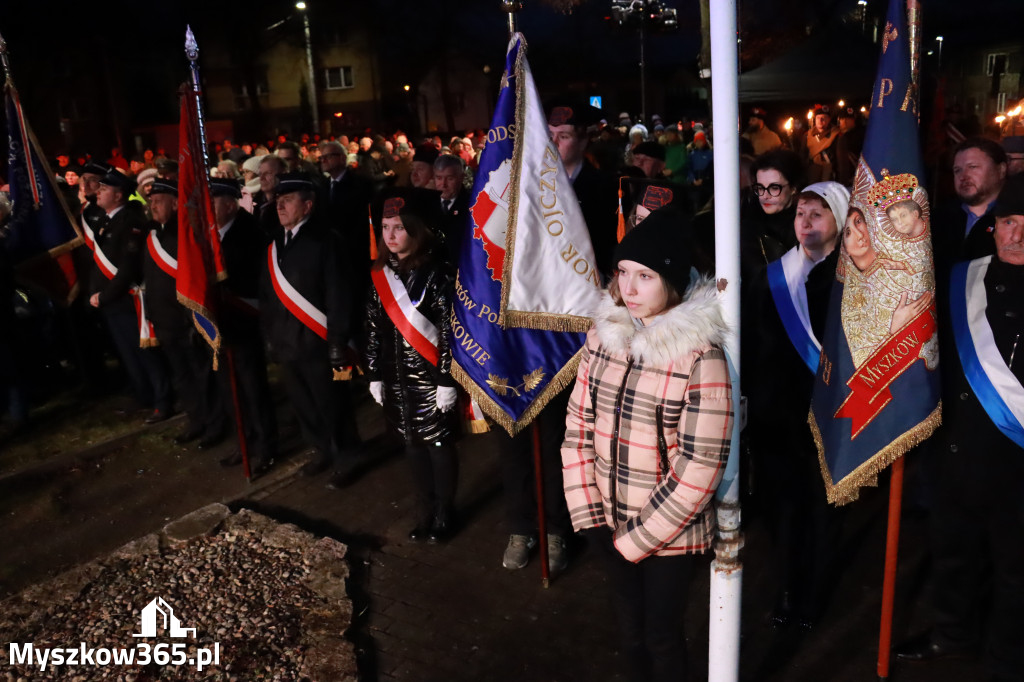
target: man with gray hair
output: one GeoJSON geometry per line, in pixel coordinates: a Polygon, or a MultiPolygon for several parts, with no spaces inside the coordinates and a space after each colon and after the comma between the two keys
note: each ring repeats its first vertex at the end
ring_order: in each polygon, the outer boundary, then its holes
{"type": "Polygon", "coordinates": [[[439,230],[438,238],[444,244],[448,262],[457,266],[463,236],[469,212],[469,193],[464,186],[465,164],[459,157],[447,154],[438,157],[433,166],[435,186],[440,193],[441,218],[438,226],[439,230]]]}
{"type": "Polygon", "coordinates": [[[259,164],[258,174],[260,190],[254,196],[255,214],[258,219],[260,227],[268,242],[273,239],[280,229],[280,224],[276,208],[277,188],[279,175],[286,172],[287,167],[285,162],[279,157],[268,153],[259,164]]]}

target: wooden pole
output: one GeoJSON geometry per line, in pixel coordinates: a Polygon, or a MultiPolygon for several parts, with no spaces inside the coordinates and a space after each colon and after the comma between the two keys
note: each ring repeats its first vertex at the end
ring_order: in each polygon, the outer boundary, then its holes
{"type": "Polygon", "coordinates": [[[904,458],[900,457],[892,464],[891,473],[886,552],[884,575],[877,669],[878,679],[882,681],[888,680],[891,654],[892,625],[895,591],[902,497],[904,465],[904,458]]]}
{"type": "Polygon", "coordinates": [[[539,424],[536,418],[531,425],[535,482],[539,539],[538,540],[542,574],[542,586],[547,589],[550,584],[550,570],[548,558],[548,550],[545,513],[543,466],[541,450],[541,441],[539,424]]]}

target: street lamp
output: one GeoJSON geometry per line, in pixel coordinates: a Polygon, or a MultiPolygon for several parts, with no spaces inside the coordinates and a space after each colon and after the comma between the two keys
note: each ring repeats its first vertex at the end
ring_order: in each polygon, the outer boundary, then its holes
{"type": "Polygon", "coordinates": [[[302,12],[306,49],[308,71],[310,99],[312,110],[312,114],[314,134],[319,134],[320,130],[319,121],[317,95],[311,42],[310,29],[306,3],[301,0],[295,3],[295,7],[302,12]]]}
{"type": "Polygon", "coordinates": [[[942,49],[944,40],[943,36],[937,36],[936,40],[938,44],[937,71],[941,72],[941,67],[942,49]]]}

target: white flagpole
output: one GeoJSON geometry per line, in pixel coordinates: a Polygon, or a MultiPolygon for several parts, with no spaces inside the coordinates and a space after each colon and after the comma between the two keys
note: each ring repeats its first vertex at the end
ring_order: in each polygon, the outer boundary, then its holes
{"type": "Polygon", "coordinates": [[[735,416],[729,462],[718,495],[718,536],[715,543],[716,556],[711,566],[709,638],[709,682],[736,682],[739,676],[742,569],[739,553],[743,543],[740,527],[739,482],[739,438],[741,414],[739,350],[740,346],[739,153],[738,63],[736,0],[715,0],[710,3],[710,29],[712,84],[712,119],[714,139],[714,190],[716,270],[726,321],[734,331],[725,345],[730,364],[735,416]]]}

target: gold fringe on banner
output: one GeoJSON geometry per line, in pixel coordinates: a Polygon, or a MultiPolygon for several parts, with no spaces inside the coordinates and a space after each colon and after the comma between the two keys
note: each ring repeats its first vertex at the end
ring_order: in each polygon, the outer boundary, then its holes
{"type": "Polygon", "coordinates": [[[517,132],[513,144],[512,167],[509,208],[507,224],[504,261],[503,265],[499,314],[499,324],[507,326],[504,316],[506,315],[514,254],[516,231],[517,227],[520,191],[520,171],[522,167],[523,145],[521,141],[523,136],[525,115],[525,104],[522,62],[526,48],[525,38],[519,33],[520,44],[514,68],[516,85],[515,123],[517,132]]]}
{"type": "Polygon", "coordinates": [[[877,475],[899,458],[931,436],[942,422],[941,401],[926,419],[904,433],[859,466],[853,471],[838,482],[834,482],[831,473],[825,460],[823,439],[813,411],[809,411],[808,420],[818,452],[819,464],[826,489],[827,501],[841,507],[859,498],[860,487],[877,487],[877,475]]]}
{"type": "MultiPolygon", "coordinates": [[[[197,330],[213,351],[212,363],[212,367],[215,372],[219,369],[219,365],[218,358],[221,346],[221,334],[218,327],[217,339],[211,339],[193,315],[193,323],[197,330]]],[[[212,316],[209,310],[203,306],[178,293],[177,296],[178,302],[190,310],[212,321],[212,316]]]]}
{"type": "Polygon", "coordinates": [[[561,332],[588,332],[592,326],[592,319],[588,317],[574,316],[547,313],[506,310],[504,314],[503,327],[525,327],[531,329],[561,332]]]}
{"type": "Polygon", "coordinates": [[[480,406],[484,413],[507,431],[510,436],[514,436],[529,424],[547,404],[552,398],[574,381],[583,349],[582,347],[550,381],[518,420],[513,420],[493,399],[487,392],[478,387],[471,377],[453,359],[451,370],[452,376],[480,406]]]}

